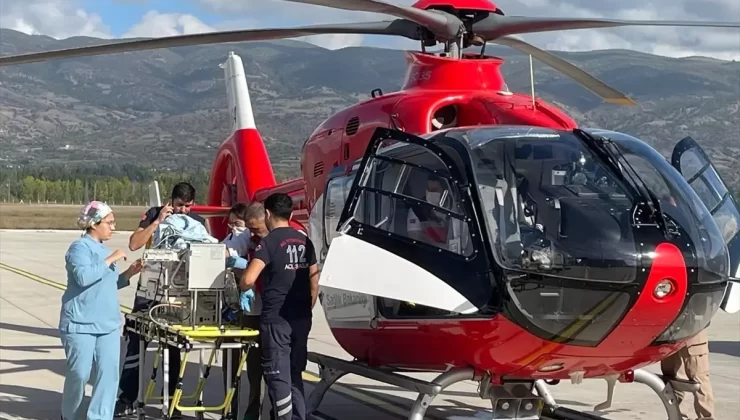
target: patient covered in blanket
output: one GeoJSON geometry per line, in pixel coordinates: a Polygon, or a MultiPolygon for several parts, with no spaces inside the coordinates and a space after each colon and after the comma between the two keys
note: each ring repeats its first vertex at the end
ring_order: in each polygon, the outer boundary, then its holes
{"type": "Polygon", "coordinates": [[[219,241],[208,233],[204,225],[187,215],[183,214],[172,214],[158,226],[153,235],[153,247],[158,248],[171,249],[180,251],[186,249],[188,243],[218,243],[219,241]]]}

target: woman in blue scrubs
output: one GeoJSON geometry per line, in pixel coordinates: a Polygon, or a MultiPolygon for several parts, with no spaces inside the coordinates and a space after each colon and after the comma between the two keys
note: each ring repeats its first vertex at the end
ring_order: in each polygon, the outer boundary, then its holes
{"type": "Polygon", "coordinates": [[[119,371],[121,320],[117,290],[130,285],[130,278],[142,270],[141,260],[137,260],[123,272],[119,272],[117,262],[127,259],[125,252],[119,249],[111,253],[103,243],[111,238],[115,225],[115,217],[110,207],[104,203],[94,200],[82,209],[78,218],[78,227],[84,231],[83,235],[71,244],[65,256],[67,276],[67,288],[63,294],[59,328],[62,342],[66,356],[66,372],[62,403],[62,420],[112,420],[116,397],[119,371]],[[94,365],[96,373],[90,404],[86,416],[78,413],[84,394],[84,389],[94,365]]]}

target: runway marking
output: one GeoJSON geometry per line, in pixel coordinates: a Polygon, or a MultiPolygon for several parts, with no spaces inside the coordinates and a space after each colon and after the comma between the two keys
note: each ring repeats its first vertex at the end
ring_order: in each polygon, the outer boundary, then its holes
{"type": "MultiPolygon", "coordinates": [[[[55,281],[50,280],[26,271],[8,265],[0,262],[0,268],[4,269],[40,283],[63,291],[67,289],[66,285],[55,281]]],[[[131,313],[131,308],[127,306],[123,305],[119,305],[121,312],[126,313],[131,313]]]]}
{"type": "MultiPolygon", "coordinates": [[[[367,394],[367,393],[355,390],[341,384],[336,383],[331,386],[330,390],[359,401],[377,410],[385,412],[404,419],[408,418],[408,414],[409,410],[403,408],[399,405],[367,394]]],[[[64,291],[67,287],[63,284],[8,265],[4,263],[0,263],[0,268],[11,272],[45,285],[64,291]]],[[[306,381],[316,384],[322,379],[314,373],[309,371],[303,371],[302,378],[306,381]]],[[[120,305],[121,312],[126,313],[131,313],[131,308],[124,305],[120,305]]],[[[314,413],[317,418],[330,419],[332,418],[322,413],[314,413]]]]}

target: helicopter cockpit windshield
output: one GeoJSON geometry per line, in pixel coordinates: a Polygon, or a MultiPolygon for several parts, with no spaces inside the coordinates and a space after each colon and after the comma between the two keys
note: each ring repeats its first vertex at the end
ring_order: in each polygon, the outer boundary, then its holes
{"type": "Polygon", "coordinates": [[[494,138],[484,130],[467,132],[481,198],[497,257],[504,268],[541,273],[561,277],[601,281],[630,282],[635,278],[638,255],[631,226],[631,216],[636,200],[634,193],[619,180],[610,168],[572,133],[541,129],[517,128],[503,134],[499,128],[494,138]]]}

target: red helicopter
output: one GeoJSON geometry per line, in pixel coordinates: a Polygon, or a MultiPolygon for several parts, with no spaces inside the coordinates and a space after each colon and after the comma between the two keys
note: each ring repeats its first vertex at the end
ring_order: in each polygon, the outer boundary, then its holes
{"type": "Polygon", "coordinates": [[[597,419],[601,417],[559,406],[547,389],[561,380],[606,379],[609,399],[596,410],[609,407],[615,382],[645,383],[659,395],[669,420],[681,419],[671,390],[695,391],[698,383],[659,376],[641,369],[672,354],[688,339],[707,327],[719,307],[731,313],[740,309],[740,287],[734,282],[740,275],[740,210],[708,157],[691,137],[679,141],[669,161],[638,138],[611,131],[581,128],[565,113],[533,96],[510,92],[501,74],[502,59],[484,55],[487,41],[513,47],[564,73],[611,103],[629,105],[635,102],[575,66],[511,35],[537,32],[636,25],[740,28],[740,22],[633,21],[584,18],[534,18],[507,15],[489,0],[420,0],[410,8],[376,0],[287,0],[342,9],[389,14],[396,19],[387,21],[223,32],[121,42],[73,49],[0,57],[1,66],[56,59],[190,45],[348,33],[401,36],[421,42],[421,52],[407,52],[408,68],[401,92],[372,91],[372,97],[325,120],[304,143],[300,178],[278,185],[254,120],[242,60],[232,53],[223,66],[233,133],[219,148],[213,167],[207,206],[195,209],[208,216],[213,235],[226,236],[225,214],[233,203],[261,201],[274,192],[288,192],[295,200],[294,224],[306,230],[317,248],[322,263],[321,303],[335,339],[356,360],[347,361],[312,353],[310,359],[320,365],[322,380],[309,398],[309,411],[316,410],[328,387],[348,372],[419,392],[408,419],[421,420],[435,397],[445,388],[460,381],[479,381],[481,398],[492,400],[493,419],[597,419]],[[403,372],[440,372],[431,383],[411,378],[403,372]],[[443,51],[426,52],[440,43],[443,51]],[[480,53],[465,52],[478,45],[480,53]]]}

